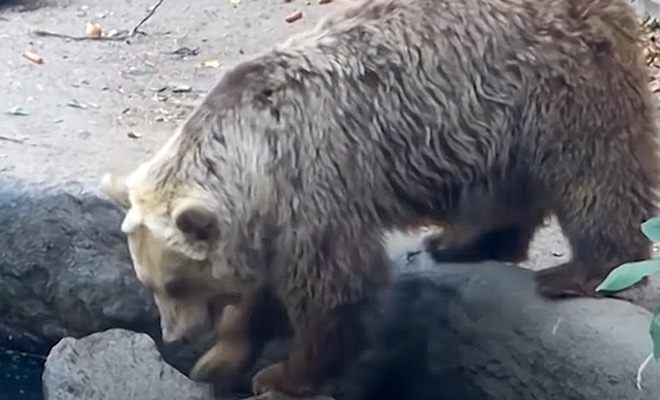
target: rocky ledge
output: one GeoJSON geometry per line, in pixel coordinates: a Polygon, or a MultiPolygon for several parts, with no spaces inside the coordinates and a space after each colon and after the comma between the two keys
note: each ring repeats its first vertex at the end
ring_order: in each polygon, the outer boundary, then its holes
{"type": "Polygon", "coordinates": [[[119,229],[123,216],[121,211],[101,194],[99,189],[90,184],[58,182],[52,185],[38,184],[23,184],[16,180],[0,181],[0,268],[0,348],[45,355],[53,345],[66,336],[79,337],[111,328],[121,328],[150,334],[164,352],[166,359],[178,368],[187,372],[196,353],[192,349],[166,348],[162,344],[157,313],[151,296],[138,282],[132,269],[125,236],[119,229]]]}
{"type": "MultiPolygon", "coordinates": [[[[578,400],[660,399],[660,365],[650,361],[637,382],[638,369],[651,352],[652,344],[648,331],[651,315],[647,310],[624,301],[611,299],[578,299],[563,301],[548,301],[535,294],[531,271],[514,265],[492,262],[473,264],[435,264],[423,253],[401,263],[395,283],[383,299],[386,313],[374,315],[370,322],[371,340],[370,356],[359,361],[328,394],[339,400],[374,400],[397,399],[435,400],[569,399],[578,400]]],[[[146,335],[123,330],[109,330],[79,339],[63,339],[48,355],[44,377],[44,392],[47,400],[87,400],[133,398],[148,399],[212,399],[211,391],[205,384],[193,383],[162,360],[153,341],[146,335]]],[[[286,398],[273,393],[258,398],[286,398]]]]}
{"type": "MultiPolygon", "coordinates": [[[[338,400],[403,398],[407,394],[418,400],[443,398],[456,399],[657,399],[660,394],[657,363],[651,361],[642,376],[641,390],[636,387],[637,370],[652,349],[648,330],[651,314],[644,309],[623,301],[583,299],[551,302],[538,298],[533,289],[530,270],[499,263],[436,265],[422,253],[409,259],[408,254],[419,249],[419,236],[401,236],[391,241],[390,252],[400,275],[385,300],[390,302],[389,312],[373,320],[373,364],[360,364],[330,393],[338,400]]],[[[14,182],[0,182],[0,244],[0,347],[45,354],[64,337],[50,353],[44,375],[44,393],[48,399],[117,399],[129,392],[136,398],[179,398],[180,392],[167,385],[179,386],[190,398],[209,395],[204,386],[190,381],[179,371],[187,372],[199,350],[182,347],[165,348],[161,343],[157,315],[150,296],[134,277],[124,235],[119,230],[122,213],[94,189],[82,184],[26,185],[14,182]]],[[[654,296],[644,304],[650,310],[657,304],[654,296]]],[[[274,346],[273,354],[282,354],[282,349],[274,346]]]]}

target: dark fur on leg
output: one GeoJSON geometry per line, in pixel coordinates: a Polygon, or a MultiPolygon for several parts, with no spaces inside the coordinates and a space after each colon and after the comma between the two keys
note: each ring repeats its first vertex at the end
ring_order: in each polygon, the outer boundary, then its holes
{"type": "MultiPolygon", "coordinates": [[[[444,232],[430,235],[426,240],[425,247],[437,262],[477,262],[487,260],[497,260],[517,263],[526,260],[530,243],[536,230],[536,226],[512,226],[483,233],[462,244],[458,245],[450,239],[445,243],[446,237],[444,232]]],[[[447,236],[452,236],[449,232],[447,236]]]]}
{"type": "Polygon", "coordinates": [[[216,397],[221,398],[229,394],[240,392],[249,394],[251,390],[249,371],[269,340],[289,335],[291,332],[287,316],[281,304],[266,290],[262,290],[252,295],[244,297],[239,303],[225,306],[219,323],[218,342],[198,360],[191,374],[194,379],[211,383],[216,397]]]}
{"type": "Polygon", "coordinates": [[[347,363],[363,350],[366,344],[366,335],[361,318],[362,305],[356,304],[349,306],[343,306],[328,315],[320,316],[304,329],[296,332],[291,352],[288,359],[265,367],[254,376],[252,382],[253,394],[259,394],[269,391],[278,391],[295,395],[309,395],[317,392],[327,379],[340,376],[347,363]]]}
{"type": "Polygon", "coordinates": [[[605,297],[605,295],[595,291],[596,286],[600,283],[597,279],[590,279],[580,274],[580,271],[586,269],[583,265],[576,265],[576,261],[570,261],[563,264],[537,271],[535,277],[539,293],[545,296],[553,298],[580,297],[605,297]]]}

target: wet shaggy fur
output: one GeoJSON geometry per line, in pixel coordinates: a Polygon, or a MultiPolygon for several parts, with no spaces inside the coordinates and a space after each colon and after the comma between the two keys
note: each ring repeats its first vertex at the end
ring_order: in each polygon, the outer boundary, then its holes
{"type": "Polygon", "coordinates": [[[573,259],[537,273],[538,291],[549,296],[595,296],[594,287],[616,264],[649,257],[649,246],[638,225],[656,213],[658,161],[654,112],[638,41],[638,20],[627,0],[367,0],[325,20],[315,28],[228,71],[201,104],[158,154],[129,178],[130,208],[140,219],[156,221],[166,244],[195,259],[208,259],[215,279],[234,270],[257,276],[284,308],[296,337],[288,360],[267,367],[254,377],[254,391],[277,390],[292,393],[313,391],[359,349],[359,328],[352,305],[368,300],[389,281],[382,235],[386,230],[406,227],[430,219],[447,222],[452,229],[428,243],[439,260],[522,259],[533,233],[547,214],[555,213],[572,247],[573,259]],[[197,204],[182,212],[172,211],[183,198],[197,198],[197,204]]]}

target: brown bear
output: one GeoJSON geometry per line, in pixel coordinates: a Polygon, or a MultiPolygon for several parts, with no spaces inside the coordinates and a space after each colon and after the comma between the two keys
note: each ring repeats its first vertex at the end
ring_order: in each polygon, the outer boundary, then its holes
{"type": "Polygon", "coordinates": [[[650,245],[638,229],[641,222],[656,214],[659,163],[655,113],[638,42],[638,20],[628,0],[363,0],[320,22],[316,27],[229,70],[168,142],[125,180],[106,178],[105,188],[128,212],[121,228],[127,234],[138,278],[154,291],[163,319],[163,330],[171,341],[209,324],[217,313],[208,305],[244,299],[267,289],[285,311],[295,336],[289,358],[265,368],[253,378],[254,392],[276,390],[296,395],[315,391],[361,348],[359,311],[389,280],[383,233],[432,220],[447,222],[452,229],[428,243],[438,259],[476,261],[485,259],[518,260],[525,255],[531,236],[546,215],[555,213],[573,249],[572,260],[537,273],[538,291],[549,296],[597,296],[593,288],[615,265],[648,257],[650,245]]]}

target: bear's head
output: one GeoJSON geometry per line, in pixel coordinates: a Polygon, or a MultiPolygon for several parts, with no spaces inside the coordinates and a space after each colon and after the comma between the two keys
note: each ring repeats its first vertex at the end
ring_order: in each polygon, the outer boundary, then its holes
{"type": "Polygon", "coordinates": [[[218,248],[221,242],[221,233],[212,200],[201,195],[188,192],[184,195],[177,195],[176,191],[157,190],[154,186],[149,184],[145,174],[147,166],[143,165],[127,177],[118,177],[108,174],[102,178],[102,190],[118,205],[127,211],[121,229],[127,236],[129,251],[138,280],[149,289],[153,296],[160,315],[163,341],[171,342],[186,338],[190,339],[209,332],[219,314],[217,307],[238,300],[241,295],[256,290],[260,283],[257,275],[244,268],[229,265],[218,248]]]}

